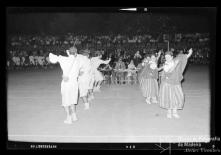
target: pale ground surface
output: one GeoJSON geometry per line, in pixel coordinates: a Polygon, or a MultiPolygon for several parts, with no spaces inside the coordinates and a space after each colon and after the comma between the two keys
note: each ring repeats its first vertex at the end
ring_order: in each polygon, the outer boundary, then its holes
{"type": "Polygon", "coordinates": [[[189,141],[203,141],[209,137],[210,125],[210,103],[209,72],[208,66],[189,66],[184,77],[186,81],[182,84],[185,95],[186,102],[183,110],[179,111],[181,119],[166,119],[166,110],[160,108],[155,104],[147,105],[140,91],[138,85],[126,85],[122,86],[114,85],[103,85],[100,93],[95,93],[95,99],[92,101],[90,110],[85,111],[81,99],[78,105],[78,121],[66,126],[63,122],[66,116],[61,104],[60,85],[61,73],[60,69],[47,70],[23,71],[9,72],[8,77],[8,101],[7,105],[8,111],[8,128],[9,140],[43,142],[133,142],[166,142],[189,141]]]}

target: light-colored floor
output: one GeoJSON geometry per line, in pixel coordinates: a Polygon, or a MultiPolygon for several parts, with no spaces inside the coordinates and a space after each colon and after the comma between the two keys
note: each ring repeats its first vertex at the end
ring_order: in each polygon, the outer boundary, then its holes
{"type": "Polygon", "coordinates": [[[8,101],[7,105],[8,113],[8,132],[9,140],[43,142],[133,142],[172,142],[203,141],[207,141],[209,137],[210,125],[210,103],[209,72],[208,66],[189,66],[184,76],[185,80],[183,84],[183,88],[186,100],[184,109],[179,112],[181,119],[167,119],[165,110],[160,108],[157,104],[147,105],[141,93],[138,85],[126,85],[122,86],[116,85],[103,85],[100,93],[95,93],[95,99],[92,101],[90,110],[85,111],[81,99],[78,106],[78,121],[70,125],[64,125],[65,113],[61,105],[60,85],[61,73],[61,69],[27,71],[9,72],[8,77],[8,101]]]}

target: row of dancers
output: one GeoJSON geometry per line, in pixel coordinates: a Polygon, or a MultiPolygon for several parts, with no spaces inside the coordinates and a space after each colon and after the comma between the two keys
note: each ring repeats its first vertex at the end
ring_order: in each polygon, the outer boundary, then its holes
{"type": "MultiPolygon", "coordinates": [[[[66,120],[65,118],[64,123],[68,124],[72,124],[74,121],[78,120],[76,112],[76,107],[78,103],[79,97],[83,99],[86,111],[90,106],[90,101],[94,98],[93,91],[100,91],[100,86],[104,78],[101,72],[98,71],[98,67],[102,64],[107,64],[112,60],[110,59],[105,61],[101,60],[102,54],[98,52],[98,56],[96,57],[89,58],[90,51],[88,49],[77,51],[77,49],[74,45],[73,47],[66,51],[67,56],[55,55],[51,53],[49,55],[49,59],[52,64],[59,63],[61,68],[63,72],[61,86],[62,105],[64,108],[67,115],[66,120]]],[[[145,98],[148,104],[154,103],[158,103],[161,108],[167,109],[167,117],[170,118],[174,117],[179,118],[177,111],[178,109],[182,109],[184,104],[184,96],[183,91],[181,86],[181,82],[183,78],[183,72],[186,66],[188,58],[192,55],[192,49],[190,49],[187,54],[180,53],[175,57],[173,57],[173,53],[169,51],[165,53],[165,62],[163,66],[159,67],[157,66],[161,51],[158,52],[157,56],[154,54],[147,56],[144,60],[142,64],[143,68],[138,77],[142,93],[145,98]],[[158,71],[162,71],[160,87],[159,89],[158,85],[158,71]]]]}
{"type": "Polygon", "coordinates": [[[85,106],[85,110],[89,109],[90,105],[90,101],[94,98],[93,91],[100,91],[100,86],[104,78],[102,74],[98,71],[98,67],[102,64],[107,64],[112,60],[110,59],[105,61],[101,59],[103,53],[97,53],[96,57],[89,58],[90,51],[87,49],[81,50],[78,52],[76,47],[74,46],[66,51],[67,56],[58,55],[58,56],[52,53],[49,53],[49,59],[52,64],[59,63],[63,73],[62,77],[61,86],[62,105],[64,108],[67,115],[66,120],[65,118],[64,123],[68,124],[72,124],[73,122],[78,120],[76,107],[78,103],[79,97],[83,100],[85,106]]]}
{"type": "Polygon", "coordinates": [[[181,83],[183,79],[183,73],[185,68],[187,64],[188,59],[192,54],[193,52],[192,47],[188,52],[188,54],[184,54],[182,51],[175,57],[171,51],[167,51],[165,54],[165,63],[160,67],[157,66],[158,62],[158,60],[162,52],[160,50],[157,55],[153,54],[147,55],[142,64],[143,68],[141,72],[138,77],[142,94],[146,99],[146,103],[148,104],[155,103],[159,104],[160,108],[167,109],[167,118],[177,118],[181,117],[179,116],[177,111],[183,109],[184,105],[184,94],[182,88],[181,83]],[[161,73],[161,76],[158,76],[159,72],[161,73]],[[159,81],[158,77],[160,77],[159,81]],[[160,82],[160,84],[157,83],[160,82]]]}

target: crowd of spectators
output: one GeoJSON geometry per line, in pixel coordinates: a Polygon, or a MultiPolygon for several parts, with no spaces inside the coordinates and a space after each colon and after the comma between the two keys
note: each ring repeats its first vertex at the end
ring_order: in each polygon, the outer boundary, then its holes
{"type": "MultiPolygon", "coordinates": [[[[201,64],[208,64],[209,62],[210,47],[209,42],[209,34],[180,34],[175,37],[171,37],[172,35],[168,37],[162,35],[161,37],[155,36],[149,34],[139,35],[132,35],[134,36],[126,35],[76,35],[69,33],[63,36],[43,35],[13,35],[8,37],[8,41],[7,46],[8,46],[7,65],[9,69],[29,67],[33,67],[37,68],[39,67],[48,68],[48,66],[53,67],[48,60],[48,54],[51,52],[59,55],[60,54],[62,55],[69,47],[75,45],[79,49],[86,48],[90,49],[92,57],[98,51],[102,51],[103,55],[103,59],[108,59],[110,56],[112,59],[111,63],[112,67],[118,60],[120,56],[127,65],[134,59],[135,52],[139,51],[142,58],[148,53],[154,52],[157,53],[161,48],[165,52],[168,47],[168,42],[165,40],[169,40],[169,47],[178,50],[184,50],[184,52],[190,48],[193,48],[193,54],[190,59],[190,63],[201,64]]],[[[136,61],[134,65],[138,65],[136,61]]]]}

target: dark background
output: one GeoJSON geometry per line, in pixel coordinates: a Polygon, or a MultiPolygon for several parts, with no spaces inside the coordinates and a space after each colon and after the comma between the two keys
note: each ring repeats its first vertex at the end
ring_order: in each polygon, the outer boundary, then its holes
{"type": "Polygon", "coordinates": [[[172,9],[163,9],[165,8],[152,9],[152,11],[144,12],[133,13],[111,12],[97,12],[92,9],[91,13],[89,8],[86,12],[82,11],[73,11],[67,10],[63,11],[49,8],[42,9],[24,8],[7,8],[7,29],[9,34],[37,34],[41,33],[50,34],[61,34],[71,32],[71,33],[86,34],[118,34],[116,33],[125,34],[154,33],[193,33],[197,32],[200,33],[209,32],[212,25],[214,28],[215,22],[216,14],[216,8],[195,8],[190,9],[186,8],[172,9]]]}

